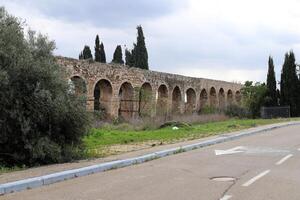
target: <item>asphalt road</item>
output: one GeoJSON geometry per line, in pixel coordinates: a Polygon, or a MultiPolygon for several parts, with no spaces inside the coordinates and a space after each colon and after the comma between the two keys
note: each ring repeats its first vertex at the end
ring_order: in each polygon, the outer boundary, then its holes
{"type": "Polygon", "coordinates": [[[187,199],[192,200],[270,200],[300,200],[300,125],[296,125],[275,130],[204,148],[171,156],[137,165],[78,178],[35,189],[10,194],[0,197],[1,200],[8,200],[12,199],[23,200],[58,200],[62,199],[73,200],[156,200],[164,199],[181,200],[187,199]],[[217,156],[215,150],[226,150],[224,151],[217,151],[217,156]]]}

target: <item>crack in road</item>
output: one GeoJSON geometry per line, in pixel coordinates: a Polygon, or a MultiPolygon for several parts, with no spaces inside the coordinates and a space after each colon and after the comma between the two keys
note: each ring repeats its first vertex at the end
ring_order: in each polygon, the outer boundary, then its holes
{"type": "Polygon", "coordinates": [[[241,177],[247,174],[250,170],[249,169],[240,174],[236,177],[232,177],[235,178],[232,182],[225,190],[221,195],[221,197],[216,200],[218,200],[225,196],[229,191],[238,181],[241,177]]]}

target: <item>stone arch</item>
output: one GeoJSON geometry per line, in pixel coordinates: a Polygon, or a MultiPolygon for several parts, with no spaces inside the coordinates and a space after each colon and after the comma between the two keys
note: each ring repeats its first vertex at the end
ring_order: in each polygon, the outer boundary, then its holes
{"type": "Polygon", "coordinates": [[[157,97],[156,110],[156,114],[162,116],[163,116],[167,114],[168,102],[168,89],[166,85],[163,84],[159,86],[157,93],[157,97]]]}
{"type": "Polygon", "coordinates": [[[129,120],[133,117],[134,109],[134,90],[130,82],[124,82],[121,86],[119,90],[119,116],[123,118],[125,120],[129,120]]]}
{"type": "Polygon", "coordinates": [[[210,94],[209,98],[210,102],[210,106],[216,108],[217,106],[217,98],[216,89],[213,87],[211,87],[210,91],[209,95],[210,94]]]}
{"type": "Polygon", "coordinates": [[[150,83],[147,82],[143,84],[139,92],[139,114],[141,117],[150,116],[151,116],[152,102],[152,88],[150,84],[150,83]]]}
{"type": "Polygon", "coordinates": [[[225,107],[225,92],[223,88],[220,88],[218,95],[219,101],[219,107],[220,109],[224,109],[225,107]]]}
{"type": "Polygon", "coordinates": [[[94,87],[94,110],[102,111],[107,114],[108,113],[109,113],[111,107],[112,91],[112,87],[111,83],[108,80],[104,79],[100,79],[102,80],[97,81],[94,87]]]}
{"type": "Polygon", "coordinates": [[[232,90],[229,89],[227,93],[227,105],[232,105],[233,101],[233,94],[232,90]]]}
{"type": "Polygon", "coordinates": [[[200,112],[202,109],[203,108],[207,105],[208,97],[206,89],[202,89],[200,95],[200,112]]]}
{"type": "Polygon", "coordinates": [[[172,96],[172,113],[175,114],[180,114],[181,100],[182,100],[180,88],[177,86],[173,89],[172,96]]]}
{"type": "Polygon", "coordinates": [[[238,104],[242,103],[241,102],[242,97],[240,91],[236,91],[235,95],[235,99],[237,103],[238,104]]]}
{"type": "Polygon", "coordinates": [[[185,95],[185,99],[186,107],[185,112],[188,113],[193,113],[194,109],[195,111],[196,103],[196,93],[194,89],[192,88],[190,88],[186,91],[185,95]]]}
{"type": "Polygon", "coordinates": [[[85,96],[87,92],[87,85],[85,79],[77,75],[73,76],[69,79],[70,92],[78,96],[85,96]]]}

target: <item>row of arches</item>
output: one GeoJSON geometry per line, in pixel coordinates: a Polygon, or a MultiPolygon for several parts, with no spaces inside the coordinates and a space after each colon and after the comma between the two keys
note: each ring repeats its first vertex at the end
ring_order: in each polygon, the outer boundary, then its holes
{"type": "MultiPolygon", "coordinates": [[[[196,112],[207,106],[209,106],[222,109],[235,102],[240,103],[241,99],[241,95],[238,90],[234,95],[232,90],[228,90],[227,92],[221,87],[218,92],[214,87],[211,87],[208,92],[206,89],[201,89],[198,106],[197,103],[197,97],[195,89],[191,88],[188,88],[183,95],[179,86],[174,87],[171,93],[171,100],[169,97],[169,93],[168,88],[165,84],[161,84],[158,88],[156,92],[154,92],[151,84],[146,82],[137,91],[133,88],[132,84],[128,82],[123,82],[119,88],[118,93],[118,98],[114,100],[118,102],[118,116],[128,119],[138,115],[142,117],[150,116],[154,107],[156,111],[156,115],[165,115],[169,113],[176,115],[184,113],[191,113],[196,112]]],[[[102,79],[95,84],[93,94],[93,106],[94,110],[104,111],[109,114],[112,110],[116,104],[112,105],[113,91],[112,84],[107,79],[102,79]]],[[[77,76],[71,78],[72,86],[72,91],[77,95],[85,94],[87,91],[86,85],[83,79],[77,76]]]]}

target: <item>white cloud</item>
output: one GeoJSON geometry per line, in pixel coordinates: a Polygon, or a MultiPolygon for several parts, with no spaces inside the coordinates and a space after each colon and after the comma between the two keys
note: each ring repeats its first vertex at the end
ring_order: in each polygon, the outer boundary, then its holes
{"type": "MultiPolygon", "coordinates": [[[[300,12],[298,12],[300,1],[294,0],[266,0],[262,1],[256,0],[249,1],[231,0],[222,1],[218,0],[189,0],[188,6],[171,13],[150,19],[144,19],[140,22],[143,26],[149,54],[150,67],[154,70],[177,73],[190,76],[195,76],[234,81],[252,80],[257,81],[265,81],[268,56],[273,54],[278,77],[283,60],[284,53],[292,48],[296,55],[300,55],[300,12]]],[[[50,38],[55,40],[57,44],[56,54],[78,58],[77,57],[84,44],[88,44],[93,48],[95,35],[100,33],[100,38],[103,39],[108,59],[110,61],[115,47],[119,44],[131,47],[136,37],[135,27],[123,27],[106,28],[87,22],[73,22],[47,16],[39,10],[11,1],[5,0],[4,4],[11,13],[25,19],[32,28],[48,34],[50,38]]]]}

